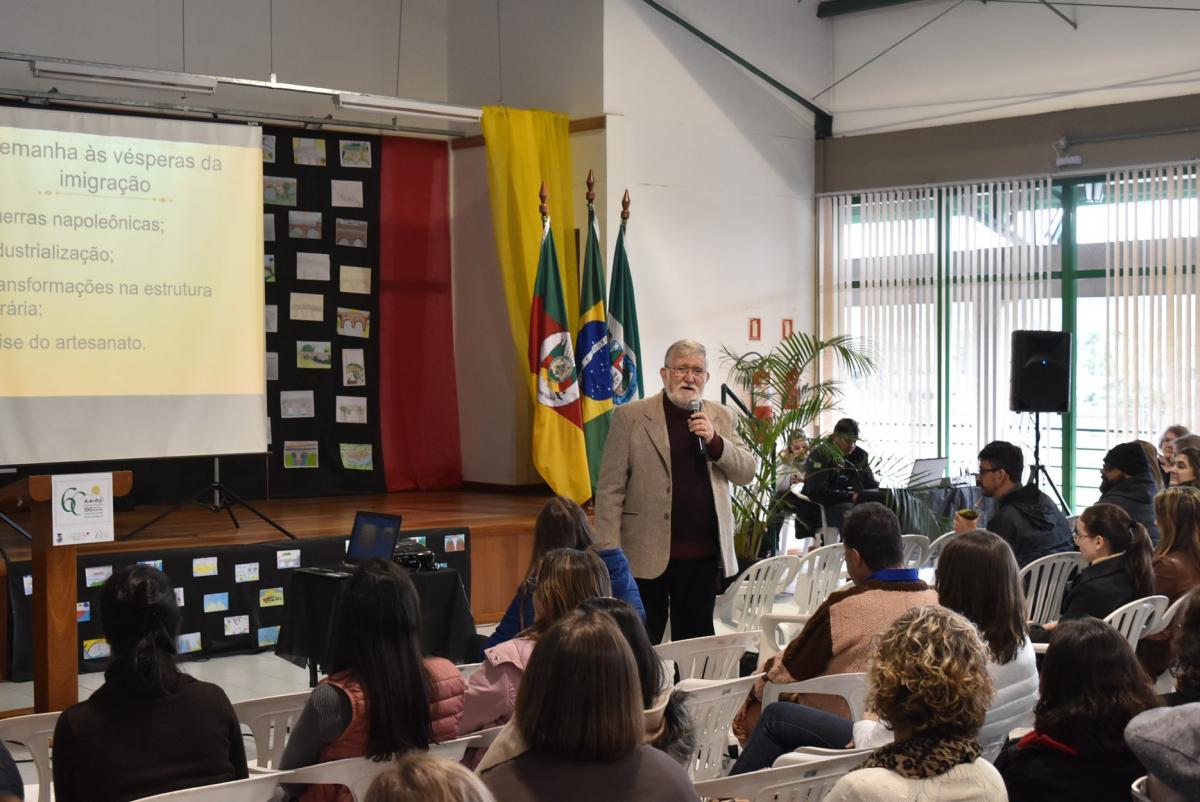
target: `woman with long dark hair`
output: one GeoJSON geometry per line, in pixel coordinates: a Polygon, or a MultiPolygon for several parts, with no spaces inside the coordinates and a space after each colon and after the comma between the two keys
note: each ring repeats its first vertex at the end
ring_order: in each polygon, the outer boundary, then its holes
{"type": "MultiPolygon", "coordinates": [[[[1096,504],[1084,510],[1077,521],[1074,536],[1075,543],[1088,565],[1071,580],[1064,597],[1059,622],[1088,616],[1102,619],[1129,602],[1155,594],[1154,576],[1152,568],[1152,545],[1145,527],[1134,521],[1125,510],[1112,504],[1096,504]]],[[[1041,626],[1033,626],[1031,636],[1035,642],[1046,642],[1057,621],[1041,626]]]]}
{"type": "Polygon", "coordinates": [[[69,707],[59,718],[55,727],[53,772],[56,798],[61,802],[114,802],[248,777],[241,730],[227,695],[218,686],[197,680],[179,671],[175,663],[180,616],[174,591],[166,575],[151,566],[134,566],[121,568],[106,581],[101,598],[101,622],[114,659],[105,672],[105,684],[86,701],[69,707]]]}
{"type": "Polygon", "coordinates": [[[1169,477],[1169,486],[1174,487],[1190,487],[1200,489],[1200,449],[1189,447],[1180,449],[1172,457],[1168,473],[1169,477]]]}
{"type": "Polygon", "coordinates": [[[563,548],[594,551],[604,563],[609,573],[612,595],[629,603],[644,621],[645,613],[639,592],[623,550],[618,547],[601,548],[596,544],[594,531],[583,509],[573,500],[557,495],[545,503],[535,522],[533,549],[526,575],[495,631],[485,641],[484,650],[514,638],[534,622],[533,598],[538,567],[545,554],[555,549],[563,548]]]}
{"type": "Polygon", "coordinates": [[[608,614],[587,610],[572,610],[546,631],[529,662],[527,675],[518,692],[514,717],[485,757],[478,771],[498,802],[547,802],[568,798],[575,802],[605,802],[612,800],[671,802],[695,802],[695,790],[681,766],[644,742],[643,694],[635,660],[625,637],[608,614]]]}
{"type": "Polygon", "coordinates": [[[1012,802],[1053,802],[1066,799],[1085,799],[1091,802],[1128,802],[1131,782],[1146,773],[1124,742],[1124,730],[1129,721],[1144,710],[1158,706],[1158,700],[1126,640],[1105,622],[1089,617],[1064,622],[1053,631],[1042,667],[1040,695],[1035,711],[1035,730],[1007,749],[996,762],[1012,802]]]}
{"type": "MultiPolygon", "coordinates": [[[[286,769],[351,757],[367,756],[382,761],[408,751],[428,749],[429,743],[455,739],[462,714],[465,683],[457,668],[444,658],[424,657],[420,641],[420,606],[417,592],[404,569],[389,560],[373,559],[360,566],[349,581],[339,604],[327,676],[313,692],[290,735],[279,767],[286,769]]],[[[350,795],[344,787],[318,785],[309,787],[302,795],[304,802],[348,802],[350,795]]]]}
{"type": "Polygon", "coordinates": [[[603,612],[613,619],[629,644],[637,666],[641,687],[646,729],[645,742],[665,752],[683,766],[691,759],[695,745],[695,731],[693,722],[684,705],[684,694],[674,690],[668,679],[664,665],[650,641],[642,620],[628,603],[611,597],[601,597],[586,600],[578,609],[603,612]]]}
{"type": "MultiPolygon", "coordinates": [[[[1170,604],[1200,585],[1200,490],[1190,486],[1173,486],[1159,493],[1155,499],[1155,513],[1162,536],[1153,558],[1152,566],[1157,594],[1166,596],[1170,604]]],[[[1137,653],[1140,661],[1152,678],[1167,670],[1175,660],[1169,628],[1157,634],[1144,638],[1138,642],[1137,653]]]]}

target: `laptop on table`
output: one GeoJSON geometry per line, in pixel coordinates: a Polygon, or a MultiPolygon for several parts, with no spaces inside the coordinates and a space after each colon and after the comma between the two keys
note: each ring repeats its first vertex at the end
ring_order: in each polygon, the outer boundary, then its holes
{"type": "Polygon", "coordinates": [[[357,511],[355,520],[344,559],[342,563],[311,569],[315,572],[333,575],[351,574],[362,563],[375,558],[391,560],[399,537],[403,516],[397,515],[364,511],[357,511]]]}

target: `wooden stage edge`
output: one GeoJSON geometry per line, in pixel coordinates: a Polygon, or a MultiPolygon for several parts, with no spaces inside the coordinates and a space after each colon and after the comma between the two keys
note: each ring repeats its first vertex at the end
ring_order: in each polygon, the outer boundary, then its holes
{"type": "MultiPolygon", "coordinates": [[[[248,501],[255,507],[300,539],[349,534],[358,509],[403,515],[404,530],[465,526],[471,530],[472,605],[477,624],[499,621],[523,576],[531,555],[533,522],[550,492],[531,494],[525,489],[514,489],[512,493],[474,490],[397,492],[392,494],[316,497],[248,501]]],[[[287,540],[285,536],[242,506],[233,507],[241,528],[234,526],[227,511],[214,512],[197,504],[181,508],[130,540],[79,546],[79,554],[109,553],[204,546],[227,546],[287,540]]],[[[137,528],[168,508],[163,506],[144,506],[115,514],[117,538],[137,528]]],[[[0,541],[10,561],[31,560],[31,545],[10,528],[0,523],[0,541]]],[[[25,525],[28,514],[13,516],[18,524],[25,525]]]]}

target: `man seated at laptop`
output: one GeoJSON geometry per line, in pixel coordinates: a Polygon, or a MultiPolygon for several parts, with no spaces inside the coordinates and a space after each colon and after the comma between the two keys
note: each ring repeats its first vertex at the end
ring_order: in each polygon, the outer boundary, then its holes
{"type": "Polygon", "coordinates": [[[841,530],[844,516],[856,504],[866,501],[880,501],[881,497],[878,484],[871,469],[867,452],[858,446],[859,426],[853,419],[843,418],[837,422],[827,443],[811,450],[804,470],[805,478],[802,492],[809,500],[824,507],[827,525],[841,530]]]}

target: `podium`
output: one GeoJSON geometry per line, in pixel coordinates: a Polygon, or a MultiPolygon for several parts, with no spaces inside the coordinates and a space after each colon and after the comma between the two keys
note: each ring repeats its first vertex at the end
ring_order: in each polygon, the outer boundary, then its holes
{"type": "MultiPolygon", "coordinates": [[[[23,478],[0,488],[0,509],[9,514],[28,511],[30,515],[27,530],[32,537],[33,627],[35,712],[49,712],[62,710],[78,701],[78,668],[80,656],[76,619],[77,587],[77,545],[52,545],[52,476],[37,475],[23,478]]],[[[131,471],[113,471],[113,497],[128,495],[132,486],[131,471]]]]}

